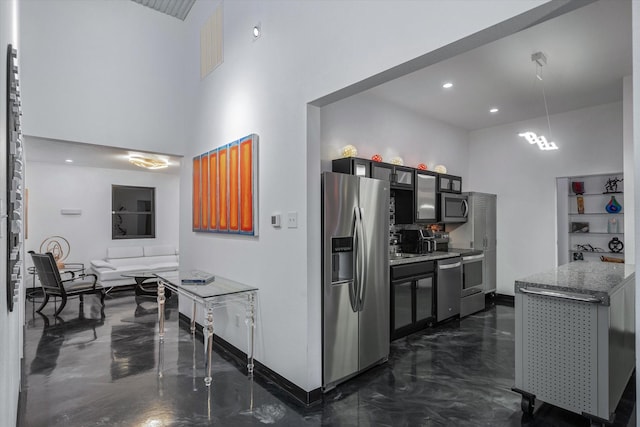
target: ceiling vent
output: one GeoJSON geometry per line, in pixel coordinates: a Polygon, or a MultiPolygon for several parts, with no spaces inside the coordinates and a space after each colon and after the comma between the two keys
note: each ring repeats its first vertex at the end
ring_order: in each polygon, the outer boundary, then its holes
{"type": "Polygon", "coordinates": [[[200,54],[201,52],[200,63],[201,79],[203,79],[223,62],[223,9],[221,3],[215,10],[205,23],[201,29],[200,36],[200,54]]]}
{"type": "Polygon", "coordinates": [[[133,1],[155,10],[177,18],[181,20],[185,19],[196,0],[131,0],[133,1]]]}

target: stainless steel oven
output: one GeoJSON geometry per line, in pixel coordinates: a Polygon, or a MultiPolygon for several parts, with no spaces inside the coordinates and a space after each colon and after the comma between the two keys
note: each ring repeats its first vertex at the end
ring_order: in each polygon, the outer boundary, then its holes
{"type": "Polygon", "coordinates": [[[458,223],[467,222],[467,217],[469,212],[468,195],[449,193],[440,193],[440,218],[439,222],[446,223],[458,223]]]}
{"type": "Polygon", "coordinates": [[[479,254],[468,254],[470,255],[463,254],[462,259],[463,273],[462,297],[483,291],[484,253],[479,254]]]}
{"type": "Polygon", "coordinates": [[[479,251],[473,251],[471,252],[462,254],[463,282],[462,280],[461,303],[460,314],[460,318],[484,309],[485,307],[485,298],[483,290],[484,262],[484,254],[479,251]]]}

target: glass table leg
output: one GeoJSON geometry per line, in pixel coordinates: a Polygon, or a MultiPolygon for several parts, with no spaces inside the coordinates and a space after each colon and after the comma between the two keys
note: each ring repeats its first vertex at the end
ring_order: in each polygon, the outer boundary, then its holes
{"type": "Polygon", "coordinates": [[[193,304],[192,317],[190,327],[191,334],[194,335],[196,330],[196,301],[194,300],[193,304]]]}
{"type": "Polygon", "coordinates": [[[164,339],[164,332],[165,334],[164,326],[165,312],[164,314],[165,298],[165,289],[163,281],[158,281],[158,291],[157,289],[158,294],[157,298],[158,304],[159,328],[159,338],[162,342],[164,339]]]}
{"type": "Polygon", "coordinates": [[[163,395],[164,389],[163,379],[164,361],[164,340],[160,340],[158,347],[158,374],[157,378],[158,386],[158,392],[160,397],[164,396],[163,395]]]}
{"type": "Polygon", "coordinates": [[[206,386],[208,387],[211,385],[212,379],[211,373],[212,369],[212,354],[213,332],[213,308],[207,308],[207,346],[206,350],[207,370],[207,375],[204,380],[206,386]]]}
{"type": "Polygon", "coordinates": [[[255,295],[253,292],[248,294],[248,302],[247,306],[245,323],[246,323],[248,331],[248,346],[247,359],[248,357],[247,366],[248,376],[251,377],[253,376],[254,364],[254,341],[255,319],[255,295]]]}

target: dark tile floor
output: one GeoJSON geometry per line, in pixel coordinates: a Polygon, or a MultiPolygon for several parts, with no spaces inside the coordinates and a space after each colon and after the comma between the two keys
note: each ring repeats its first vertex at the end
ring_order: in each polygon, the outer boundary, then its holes
{"type": "MultiPolygon", "coordinates": [[[[96,298],[87,296],[83,308],[77,300],[71,300],[59,319],[52,318],[53,306],[45,307],[45,317],[34,313],[33,302],[27,302],[27,325],[25,335],[24,383],[19,418],[19,426],[142,426],[146,427],[214,425],[223,426],[275,425],[296,426],[589,426],[584,418],[545,404],[540,405],[532,418],[523,418],[520,408],[520,396],[511,391],[514,375],[514,308],[497,304],[480,313],[394,342],[388,364],[373,369],[325,394],[323,403],[307,408],[299,405],[272,383],[258,376],[252,382],[245,376],[242,365],[222,350],[214,354],[212,389],[203,386],[204,354],[202,342],[192,340],[187,328],[179,325],[176,297],[169,298],[167,309],[167,335],[163,345],[157,340],[157,307],[152,299],[135,299],[132,292],[125,291],[107,297],[103,318],[96,298]]],[[[617,426],[635,425],[635,390],[632,379],[618,410],[617,426]]]]}

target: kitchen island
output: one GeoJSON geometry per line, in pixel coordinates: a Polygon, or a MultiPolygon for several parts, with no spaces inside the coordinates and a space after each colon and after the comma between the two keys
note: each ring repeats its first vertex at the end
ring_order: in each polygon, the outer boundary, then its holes
{"type": "Polygon", "coordinates": [[[537,399],[590,418],[593,426],[611,422],[617,405],[635,366],[635,265],[591,262],[574,262],[515,281],[516,348],[515,353],[515,390],[522,395],[522,411],[531,415],[537,399]]]}

